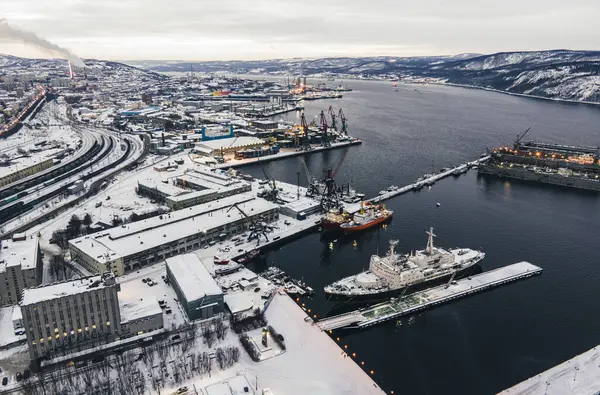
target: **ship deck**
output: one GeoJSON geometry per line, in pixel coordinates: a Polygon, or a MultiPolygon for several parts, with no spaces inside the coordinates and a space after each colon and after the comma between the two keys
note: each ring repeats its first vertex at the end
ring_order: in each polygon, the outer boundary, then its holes
{"type": "Polygon", "coordinates": [[[317,324],[321,330],[331,330],[345,328],[364,328],[402,316],[413,313],[444,303],[514,281],[542,273],[542,268],[525,261],[517,263],[477,275],[452,282],[412,294],[396,299],[392,298],[387,302],[375,305],[369,308],[357,310],[319,320],[317,324]]]}

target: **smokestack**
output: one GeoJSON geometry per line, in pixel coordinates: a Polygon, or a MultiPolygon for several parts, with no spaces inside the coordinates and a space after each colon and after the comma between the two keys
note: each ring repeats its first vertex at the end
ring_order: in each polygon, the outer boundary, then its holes
{"type": "Polygon", "coordinates": [[[69,74],[69,78],[72,79],[74,78],[74,75],[71,62],[69,59],[68,64],[69,74]]]}
{"type": "Polygon", "coordinates": [[[50,42],[49,41],[38,36],[34,33],[10,26],[5,19],[0,19],[0,38],[9,41],[15,41],[30,45],[50,54],[59,54],[64,58],[71,61],[76,67],[86,67],[82,60],[68,50],[50,42]]]}
{"type": "Polygon", "coordinates": [[[165,136],[163,131],[162,136],[162,146],[165,146],[165,136]]]}
{"type": "Polygon", "coordinates": [[[303,84],[306,89],[307,84],[306,81],[306,77],[303,77],[303,84]]]}

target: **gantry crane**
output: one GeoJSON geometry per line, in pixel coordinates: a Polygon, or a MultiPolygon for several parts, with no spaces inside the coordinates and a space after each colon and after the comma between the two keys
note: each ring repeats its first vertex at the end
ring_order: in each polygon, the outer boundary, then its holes
{"type": "Polygon", "coordinates": [[[272,228],[265,223],[261,218],[254,219],[247,215],[238,205],[238,203],[231,205],[227,211],[228,212],[234,208],[236,208],[244,218],[250,220],[250,224],[248,228],[250,232],[247,239],[248,242],[256,238],[257,240],[257,246],[260,242],[261,235],[263,236],[267,242],[269,241],[267,233],[272,228]]]}

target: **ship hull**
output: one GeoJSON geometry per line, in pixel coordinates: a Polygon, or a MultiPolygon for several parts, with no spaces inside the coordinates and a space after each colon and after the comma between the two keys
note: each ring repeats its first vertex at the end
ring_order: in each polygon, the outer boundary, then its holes
{"type": "Polygon", "coordinates": [[[359,232],[373,227],[377,225],[385,222],[391,219],[392,218],[392,214],[388,214],[390,215],[383,216],[367,223],[362,225],[342,226],[340,224],[340,227],[343,231],[345,234],[359,232]]]}
{"type": "MultiPolygon", "coordinates": [[[[405,294],[411,294],[415,292],[440,285],[449,280],[454,272],[451,272],[442,276],[434,278],[428,281],[421,282],[413,285],[392,290],[387,290],[382,292],[366,294],[356,294],[338,293],[325,290],[324,291],[329,300],[347,300],[351,299],[353,301],[369,301],[382,299],[392,297],[401,293],[407,288],[409,288],[405,294]]],[[[475,271],[478,268],[480,268],[479,263],[474,264],[474,265],[458,270],[456,274],[457,278],[467,273],[471,270],[475,271]]]]}

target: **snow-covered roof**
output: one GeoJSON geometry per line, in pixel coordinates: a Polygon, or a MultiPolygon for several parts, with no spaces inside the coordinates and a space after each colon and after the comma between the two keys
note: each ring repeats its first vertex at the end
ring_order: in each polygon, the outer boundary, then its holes
{"type": "Polygon", "coordinates": [[[63,282],[50,285],[33,288],[25,288],[23,291],[23,296],[20,305],[23,306],[33,304],[40,302],[77,294],[89,292],[116,285],[116,280],[110,272],[104,275],[98,275],[71,281],[63,282]],[[107,276],[115,280],[111,281],[107,282],[103,281],[103,276],[107,276]]]}
{"type": "Polygon", "coordinates": [[[207,141],[203,141],[197,146],[208,148],[213,150],[226,149],[240,148],[265,144],[264,141],[256,137],[240,136],[241,137],[236,137],[219,139],[207,141]]]}
{"type": "Polygon", "coordinates": [[[154,189],[160,193],[169,196],[176,196],[188,193],[189,191],[178,187],[170,183],[165,183],[152,179],[138,181],[138,184],[149,189],[154,189]]]}
{"type": "Polygon", "coordinates": [[[224,300],[232,314],[235,314],[253,309],[254,305],[254,300],[253,296],[245,292],[237,292],[235,293],[228,293],[224,295],[224,300]]]}
{"type": "Polygon", "coordinates": [[[184,254],[166,259],[167,267],[175,279],[181,291],[184,295],[188,303],[202,298],[207,295],[221,295],[222,291],[201,261],[195,254],[184,254]]]}
{"type": "Polygon", "coordinates": [[[120,304],[121,323],[125,323],[157,315],[163,313],[158,303],[158,299],[154,296],[146,296],[138,300],[126,303],[120,304]]]}
{"type": "Polygon", "coordinates": [[[262,214],[279,206],[262,199],[258,199],[246,194],[239,194],[214,201],[206,204],[198,205],[141,221],[135,222],[94,234],[71,240],[68,243],[99,262],[113,261],[119,258],[131,255],[193,235],[211,230],[243,218],[238,210],[229,210],[234,203],[251,216],[262,214]]]}
{"type": "Polygon", "coordinates": [[[37,264],[37,259],[38,241],[36,236],[32,239],[30,238],[21,241],[5,240],[0,240],[0,272],[5,271],[7,266],[14,266],[21,265],[22,270],[35,268],[37,264]]]}

